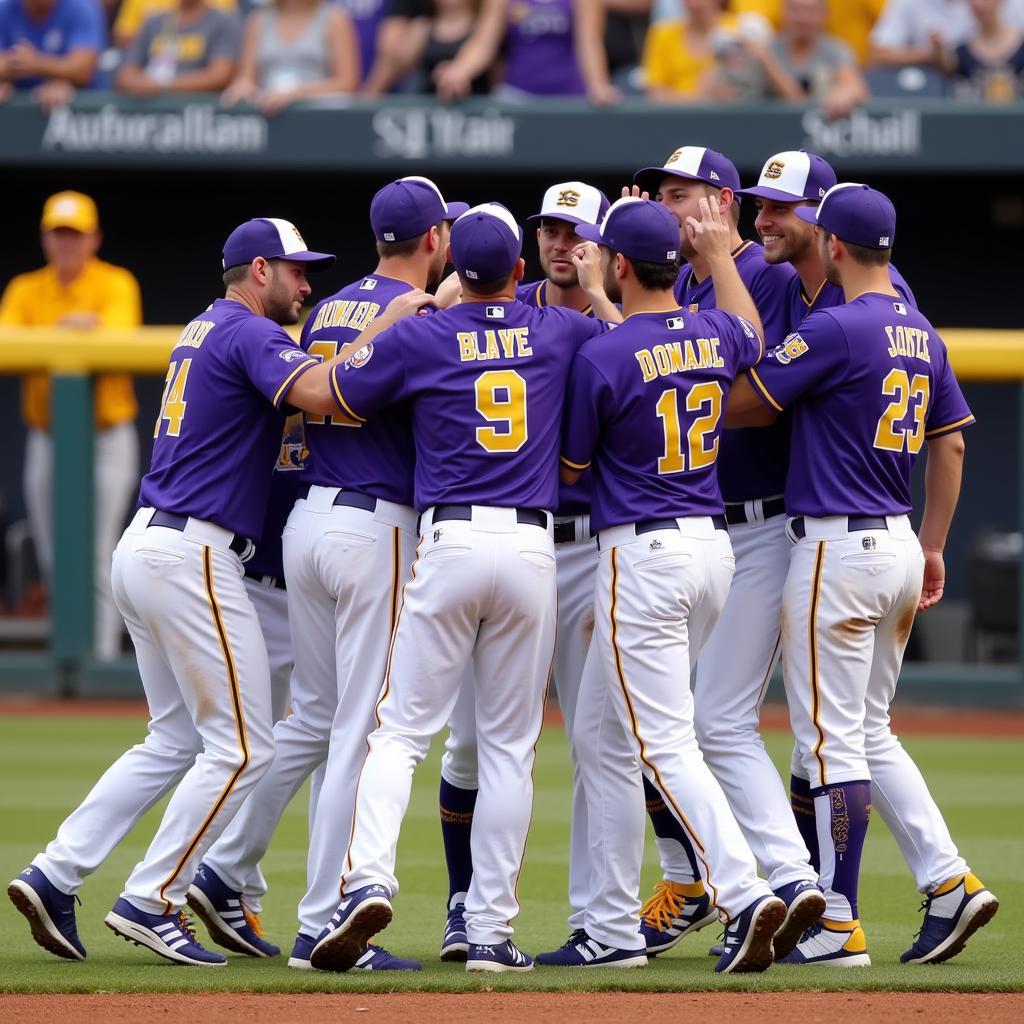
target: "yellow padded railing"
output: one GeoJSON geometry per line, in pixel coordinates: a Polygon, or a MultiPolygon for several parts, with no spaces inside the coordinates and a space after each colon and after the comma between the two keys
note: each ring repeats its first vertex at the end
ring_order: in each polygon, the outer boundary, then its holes
{"type": "MultiPolygon", "coordinates": [[[[170,352],[181,331],[181,327],[156,326],[127,330],[86,331],[61,328],[0,327],[0,373],[17,374],[34,371],[68,374],[85,374],[103,372],[121,372],[162,375],[166,368],[170,352]]],[[[991,381],[1024,381],[1024,330],[950,328],[938,331],[947,345],[955,372],[960,380],[991,381]]],[[[292,337],[298,337],[298,327],[288,329],[292,337]]]]}

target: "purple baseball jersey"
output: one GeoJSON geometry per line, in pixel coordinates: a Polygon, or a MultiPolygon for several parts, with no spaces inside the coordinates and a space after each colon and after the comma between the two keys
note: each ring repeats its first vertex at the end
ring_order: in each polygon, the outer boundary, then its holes
{"type": "Polygon", "coordinates": [[[573,363],[564,418],[562,461],[575,470],[593,464],[592,526],[596,530],[646,519],[721,514],[724,508],[716,468],[724,404],[735,375],[756,364],[763,354],[763,343],[751,325],[743,319],[718,310],[696,313],[679,310],[631,315],[614,332],[586,343],[573,363]]]}
{"type": "Polygon", "coordinates": [[[790,469],[785,493],[788,514],[818,517],[837,515],[903,515],[911,510],[910,468],[926,440],[962,428],[975,422],[949,365],[946,347],[929,321],[900,297],[869,292],[848,303],[812,314],[747,376],[764,402],[777,411],[795,402],[790,469]]]}
{"type": "MultiPolygon", "coordinates": [[[[572,486],[560,482],[557,516],[573,516],[589,514],[592,491],[592,475],[588,469],[572,486]]],[[[545,277],[541,281],[518,285],[516,293],[518,301],[541,308],[547,306],[547,289],[548,281],[545,277]]],[[[593,308],[588,305],[581,313],[586,316],[594,317],[593,308]]]]}
{"type": "Polygon", "coordinates": [[[284,425],[283,397],[299,376],[317,365],[276,323],[255,314],[234,300],[219,299],[185,327],[173,349],[157,425],[150,469],[141,482],[139,505],[208,520],[251,540],[259,536],[263,529],[273,469],[279,455],[284,425]]]}
{"type": "MultiPolygon", "coordinates": [[[[400,404],[356,427],[337,418],[305,415],[305,436],[309,454],[306,475],[309,483],[355,490],[389,501],[405,505],[412,505],[415,453],[412,438],[411,414],[408,406],[400,404]]],[[[372,274],[345,287],[316,306],[303,328],[300,343],[310,354],[324,360],[332,359],[344,345],[356,339],[396,296],[412,290],[407,282],[372,274]]]]}
{"type": "Polygon", "coordinates": [[[573,29],[573,0],[510,0],[508,11],[508,25],[505,38],[505,84],[528,93],[543,95],[583,95],[586,90],[576,59],[573,29]]]}
{"type": "Polygon", "coordinates": [[[337,400],[359,422],[394,402],[410,399],[416,455],[415,504],[418,511],[440,503],[555,509],[558,499],[558,450],[562,407],[570,365],[577,349],[586,340],[606,330],[606,325],[561,307],[532,308],[518,301],[461,304],[429,316],[409,318],[395,325],[332,374],[337,400]]]}
{"type": "Polygon", "coordinates": [[[287,424],[275,470],[272,475],[268,505],[263,528],[255,544],[255,553],[245,566],[247,572],[258,575],[284,577],[282,545],[283,530],[296,501],[306,496],[309,486],[304,470],[307,452],[300,420],[299,425],[290,431],[287,424]]]}
{"type": "MultiPolygon", "coordinates": [[[[812,298],[807,294],[797,273],[790,281],[787,301],[790,310],[789,331],[795,330],[804,319],[812,313],[822,309],[831,308],[845,303],[845,295],[842,288],[825,280],[812,298]]],[[[890,264],[890,278],[893,286],[909,304],[916,307],[916,300],[907,282],[895,267],[890,264]]]]}
{"type": "MultiPolygon", "coordinates": [[[[722,432],[718,470],[723,497],[728,502],[741,502],[783,494],[788,466],[790,424],[787,417],[768,429],[729,429],[722,432]]],[[[769,349],[781,343],[790,329],[787,292],[791,279],[799,277],[789,264],[770,265],[764,260],[763,246],[746,240],[733,253],[739,274],[751,295],[762,320],[765,346],[769,349]]],[[[691,266],[684,264],[675,287],[676,299],[684,309],[704,311],[715,307],[714,287],[710,276],[698,284],[694,279],[691,266]]]]}

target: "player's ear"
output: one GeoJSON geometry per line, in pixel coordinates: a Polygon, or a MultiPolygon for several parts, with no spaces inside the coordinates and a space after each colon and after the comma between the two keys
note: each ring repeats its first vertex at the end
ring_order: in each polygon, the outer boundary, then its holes
{"type": "Polygon", "coordinates": [[[616,280],[621,280],[625,277],[626,271],[627,261],[623,254],[619,252],[616,252],[614,258],[614,272],[616,280]]]}
{"type": "Polygon", "coordinates": [[[446,243],[445,250],[445,259],[447,264],[452,264],[452,252],[450,242],[446,243]]]}
{"type": "Polygon", "coordinates": [[[251,274],[259,283],[264,283],[270,278],[270,271],[268,261],[262,257],[257,257],[252,260],[250,268],[251,274]]]}
{"type": "Polygon", "coordinates": [[[429,229],[426,236],[427,244],[427,252],[431,254],[437,251],[440,247],[441,241],[439,231],[437,225],[432,225],[429,229]]]}
{"type": "Polygon", "coordinates": [[[519,258],[512,272],[512,277],[515,282],[518,283],[522,281],[525,274],[525,261],[521,258],[519,258]]]}
{"type": "Polygon", "coordinates": [[[718,202],[718,206],[720,213],[724,215],[735,200],[735,195],[732,189],[728,187],[722,187],[718,192],[717,196],[718,202]]]}

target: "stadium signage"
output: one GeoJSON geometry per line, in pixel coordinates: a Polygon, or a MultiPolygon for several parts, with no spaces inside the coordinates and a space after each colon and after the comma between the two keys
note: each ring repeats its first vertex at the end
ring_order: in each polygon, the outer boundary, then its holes
{"type": "Polygon", "coordinates": [[[802,126],[805,133],[804,148],[823,155],[846,156],[912,156],[921,153],[921,119],[919,110],[905,109],[888,114],[877,115],[862,109],[854,110],[849,117],[829,120],[820,109],[811,109],[803,115],[802,126]]]}
{"type": "Polygon", "coordinates": [[[42,149],[80,153],[231,154],[264,152],[268,145],[267,119],[261,115],[226,113],[213,104],[188,104],[179,110],[156,112],[125,111],[109,103],[96,111],[76,110],[70,107],[57,108],[49,116],[42,139],[42,149]]]}
{"type": "Polygon", "coordinates": [[[472,113],[446,108],[430,108],[384,107],[373,115],[374,151],[380,157],[398,157],[411,160],[435,157],[464,157],[483,158],[506,157],[513,155],[517,120],[495,110],[472,113]]]}

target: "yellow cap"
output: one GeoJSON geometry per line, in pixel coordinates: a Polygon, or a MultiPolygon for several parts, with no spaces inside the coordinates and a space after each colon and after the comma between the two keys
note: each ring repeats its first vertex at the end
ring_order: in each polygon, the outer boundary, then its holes
{"type": "Polygon", "coordinates": [[[44,230],[52,230],[58,228],[68,228],[84,233],[90,233],[98,230],[99,224],[97,208],[94,202],[89,196],[73,191],[63,191],[48,198],[44,205],[40,227],[44,230]]]}

